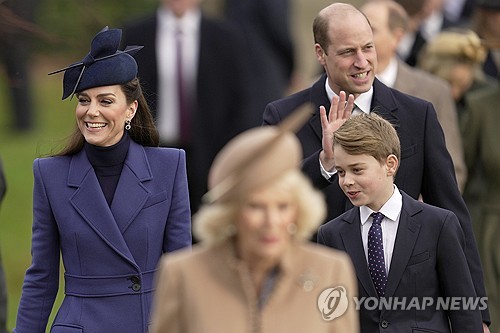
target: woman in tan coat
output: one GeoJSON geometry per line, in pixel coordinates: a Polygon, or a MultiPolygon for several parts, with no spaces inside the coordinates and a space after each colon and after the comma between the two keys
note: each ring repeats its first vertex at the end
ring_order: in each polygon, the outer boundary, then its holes
{"type": "Polygon", "coordinates": [[[302,159],[300,143],[290,129],[298,125],[285,122],[279,127],[269,126],[251,129],[241,134],[228,143],[217,156],[210,171],[207,202],[194,217],[194,231],[201,242],[190,251],[183,251],[165,257],[161,263],[153,309],[151,333],[184,333],[257,332],[261,333],[298,332],[359,332],[358,317],[353,300],[357,293],[356,280],[350,260],[346,254],[310,243],[309,238],[325,216],[324,200],[298,169],[302,159]]]}

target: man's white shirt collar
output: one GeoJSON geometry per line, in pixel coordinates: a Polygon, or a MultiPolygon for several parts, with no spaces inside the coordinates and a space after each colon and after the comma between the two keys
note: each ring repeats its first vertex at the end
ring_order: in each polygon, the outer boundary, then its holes
{"type": "MultiPolygon", "coordinates": [[[[354,101],[357,107],[358,108],[363,112],[367,114],[369,114],[370,113],[372,97],[373,97],[373,86],[371,86],[369,90],[366,92],[359,95],[354,101]]],[[[337,95],[330,87],[328,83],[328,78],[327,78],[325,83],[325,87],[327,94],[328,97],[331,103],[333,96],[337,96],[337,95]]],[[[326,111],[329,112],[329,110],[326,111]]]]}
{"type": "Polygon", "coordinates": [[[188,10],[183,16],[179,18],[174,15],[172,11],[164,8],[160,8],[157,13],[160,26],[161,29],[167,29],[170,31],[174,31],[179,28],[184,32],[188,32],[191,33],[196,31],[198,26],[199,21],[201,18],[201,10],[197,9],[188,10]]]}

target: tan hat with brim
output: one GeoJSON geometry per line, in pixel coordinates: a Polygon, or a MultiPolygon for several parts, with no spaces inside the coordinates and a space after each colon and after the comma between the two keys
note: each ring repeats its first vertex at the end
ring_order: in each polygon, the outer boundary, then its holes
{"type": "Polygon", "coordinates": [[[301,128],[314,111],[309,103],[301,106],[277,126],[265,126],[253,128],[238,135],[226,144],[216,156],[209,172],[208,183],[209,190],[204,197],[206,203],[225,202],[243,197],[251,191],[271,182],[275,179],[289,170],[298,168],[302,160],[302,149],[299,141],[294,132],[301,128]]]}

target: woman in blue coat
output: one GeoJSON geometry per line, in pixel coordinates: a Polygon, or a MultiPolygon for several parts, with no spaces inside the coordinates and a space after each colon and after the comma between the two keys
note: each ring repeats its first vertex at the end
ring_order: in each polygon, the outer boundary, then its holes
{"type": "Polygon", "coordinates": [[[64,263],[65,297],[52,325],[51,332],[132,333],[146,332],[148,328],[154,274],[162,254],[191,245],[191,226],[184,150],[158,147],[158,135],[137,78],[137,64],[132,56],[141,46],[118,51],[122,31],[106,27],[93,38],[90,52],[83,60],[64,69],[63,99],[73,95],[77,97],[76,118],[77,127],[68,144],[61,152],[52,157],[36,159],[33,166],[34,180],[32,263],[26,273],[14,333],[41,333],[45,331],[58,289],[60,256],[64,263]]]}

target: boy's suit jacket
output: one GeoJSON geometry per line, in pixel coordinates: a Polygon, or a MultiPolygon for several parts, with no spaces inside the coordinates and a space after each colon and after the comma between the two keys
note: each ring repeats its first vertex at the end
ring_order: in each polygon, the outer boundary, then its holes
{"type": "MultiPolygon", "coordinates": [[[[390,88],[375,78],[373,85],[373,95],[371,109],[394,125],[401,143],[401,162],[395,180],[396,186],[417,200],[421,194],[425,203],[450,210],[456,214],[466,238],[465,252],[478,296],[486,296],[482,270],[469,212],[460,193],[456,182],[452,160],[446,148],[443,132],[437,118],[434,108],[431,103],[390,88]]],[[[312,180],[315,186],[323,189],[329,211],[329,220],[338,216],[353,206],[340,188],[336,174],[328,181],[320,174],[319,155],[322,148],[322,131],[318,108],[322,105],[329,111],[330,103],[325,88],[326,74],[309,88],[288,97],[268,104],[264,113],[264,124],[277,124],[299,106],[307,102],[313,103],[315,110],[310,119],[297,133],[303,149],[304,159],[302,169],[312,180]]],[[[489,323],[489,315],[487,309],[483,313],[483,320],[489,323]]]]}
{"type": "Polygon", "coordinates": [[[143,147],[131,141],[112,203],[108,206],[93,168],[84,150],[74,155],[36,159],[33,166],[34,174],[34,212],[32,250],[32,263],[26,274],[15,332],[43,333],[59,287],[60,255],[64,263],[65,287],[65,297],[54,323],[51,332],[146,332],[153,289],[153,277],[162,254],[191,245],[190,218],[184,151],[177,149],[143,147]]]}
{"type": "MultiPolygon", "coordinates": [[[[419,305],[423,304],[422,297],[433,297],[434,303],[420,310],[414,307],[410,310],[401,309],[403,305],[396,310],[372,310],[360,306],[361,332],[379,332],[380,327],[385,328],[383,332],[450,332],[449,323],[453,332],[482,333],[481,311],[465,311],[458,310],[446,312],[442,309],[436,311],[437,297],[475,297],[475,291],[464,254],[465,238],[456,217],[452,212],[417,201],[402,192],[403,203],[386,289],[385,297],[402,299],[406,297],[406,305],[409,305],[412,297],[419,297],[419,305]]],[[[358,280],[359,297],[378,297],[369,272],[361,235],[359,208],[356,207],[333,220],[321,226],[318,232],[318,243],[345,251],[349,254],[353,262],[358,280]]]]}

